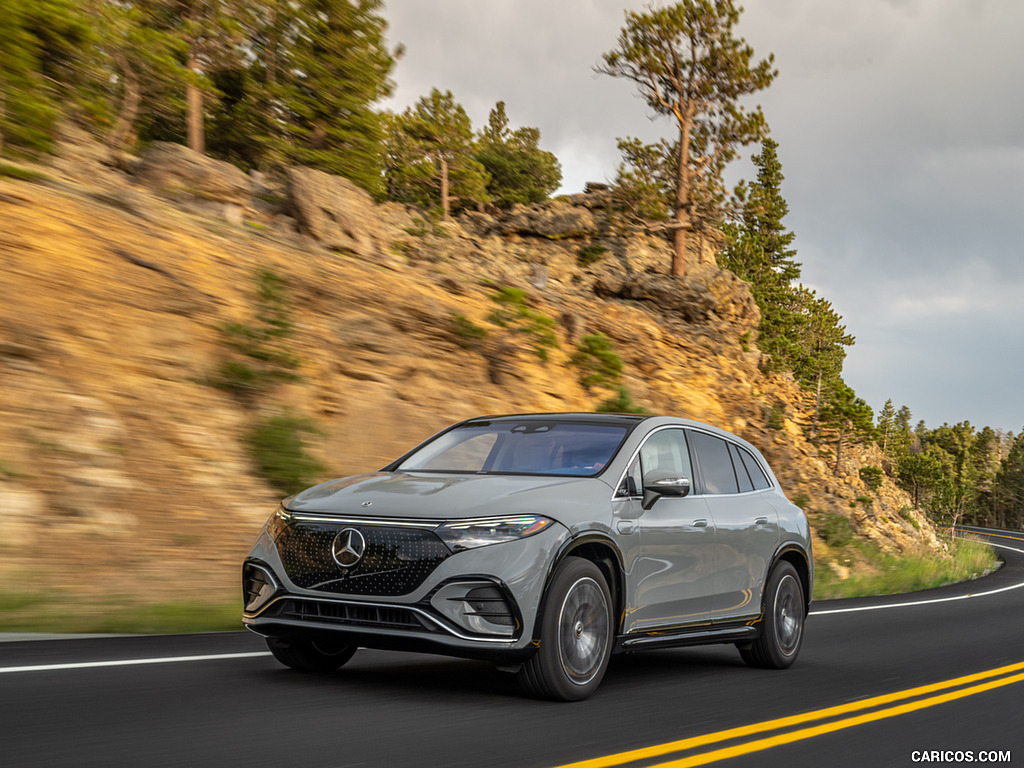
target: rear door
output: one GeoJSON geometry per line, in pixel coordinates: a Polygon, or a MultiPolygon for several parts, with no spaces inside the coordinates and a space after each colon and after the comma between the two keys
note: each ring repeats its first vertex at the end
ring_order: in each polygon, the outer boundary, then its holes
{"type": "Polygon", "coordinates": [[[760,613],[761,597],[768,566],[779,538],[778,514],[763,496],[769,485],[767,479],[758,468],[756,477],[752,478],[749,465],[758,465],[746,449],[709,433],[691,430],[689,435],[701,477],[705,500],[715,522],[716,532],[714,543],[712,596],[709,607],[710,617],[713,621],[736,621],[755,617],[760,613]]]}

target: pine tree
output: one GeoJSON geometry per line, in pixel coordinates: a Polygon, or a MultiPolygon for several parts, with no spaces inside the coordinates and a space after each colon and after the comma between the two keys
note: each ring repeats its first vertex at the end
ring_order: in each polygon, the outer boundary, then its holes
{"type": "Polygon", "coordinates": [[[801,287],[797,294],[804,317],[800,325],[801,332],[800,345],[801,353],[793,367],[794,374],[800,383],[813,388],[815,395],[815,411],[811,431],[813,437],[820,414],[823,393],[834,382],[839,382],[846,353],[844,347],[851,346],[855,340],[841,323],[842,318],[827,300],[817,297],[814,291],[801,287]]]}
{"type": "Polygon", "coordinates": [[[490,113],[488,124],[480,133],[475,159],[481,164],[489,176],[487,192],[493,202],[502,207],[508,207],[517,203],[525,204],[541,202],[557,189],[561,181],[561,168],[556,157],[551,153],[539,149],[540,132],[538,128],[526,127],[510,129],[504,101],[499,101],[490,113]]]}
{"type": "Polygon", "coordinates": [[[1024,432],[1012,440],[1008,454],[1002,462],[995,477],[991,502],[994,524],[999,528],[1019,530],[1024,526],[1024,432]]]}
{"type": "MultiPolygon", "coordinates": [[[[381,15],[383,4],[380,0],[303,0],[301,6],[305,11],[300,40],[295,41],[289,66],[290,81],[282,84],[280,64],[267,62],[267,83],[273,77],[270,93],[280,92],[286,133],[278,149],[287,159],[346,177],[375,196],[382,195],[384,120],[372,105],[390,94],[393,86],[389,76],[396,60],[385,44],[386,22],[381,15]]],[[[268,43],[265,50],[269,52],[274,47],[268,43]]]]}
{"type": "Polygon", "coordinates": [[[876,433],[880,441],[880,447],[883,453],[887,454],[889,450],[891,439],[896,429],[896,413],[891,398],[885,402],[882,410],[879,412],[876,427],[876,433]]]}
{"type": "Polygon", "coordinates": [[[388,188],[396,200],[433,208],[439,204],[443,220],[450,219],[452,209],[484,204],[490,199],[487,190],[488,176],[483,166],[474,158],[475,148],[471,122],[463,107],[455,101],[450,91],[433,90],[392,121],[394,133],[387,143],[394,153],[386,163],[391,170],[387,180],[388,188]]]}
{"type": "Polygon", "coordinates": [[[617,139],[617,146],[622,157],[612,189],[616,206],[636,222],[644,223],[664,221],[671,215],[678,164],[678,142],[669,142],[663,139],[659,143],[647,144],[636,138],[617,139]]]}
{"type": "Polygon", "coordinates": [[[795,235],[781,223],[788,212],[788,205],[781,194],[781,184],[784,178],[777,154],[777,143],[770,139],[765,139],[760,153],[752,157],[757,171],[756,180],[749,185],[741,185],[739,222],[724,226],[729,242],[722,255],[719,263],[750,283],[753,295],[761,311],[758,345],[771,358],[773,367],[792,370],[804,352],[803,344],[804,326],[809,320],[801,305],[800,291],[793,284],[801,275],[800,265],[795,259],[796,252],[791,248],[795,235]]]}
{"type": "Polygon", "coordinates": [[[843,448],[851,442],[861,442],[871,437],[873,433],[873,415],[870,406],[862,399],[856,396],[852,388],[839,380],[830,389],[821,409],[820,418],[824,429],[831,433],[830,437],[835,441],[835,456],[834,475],[840,474],[843,448]]]}
{"type": "Polygon", "coordinates": [[[22,0],[0,0],[0,151],[4,151],[6,145],[28,152],[48,152],[52,147],[53,135],[63,104],[72,112],[77,100],[79,75],[78,60],[92,34],[84,14],[72,0],[36,0],[29,4],[22,0]]]}
{"type": "Polygon", "coordinates": [[[731,0],[686,0],[664,8],[653,7],[642,13],[626,11],[626,26],[621,30],[616,49],[603,55],[603,63],[595,71],[632,80],[649,106],[658,114],[674,117],[679,136],[673,207],[674,249],[671,274],[684,276],[690,234],[700,222],[697,213],[721,195],[721,172],[734,157],[737,147],[763,138],[767,129],[760,107],[748,112],[738,101],[769,86],[777,73],[772,67],[773,56],[754,63],[754,49],[732,34],[741,12],[731,0]]]}

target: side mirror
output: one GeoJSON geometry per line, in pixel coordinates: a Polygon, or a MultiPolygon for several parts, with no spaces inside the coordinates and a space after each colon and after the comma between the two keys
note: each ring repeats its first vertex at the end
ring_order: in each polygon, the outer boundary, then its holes
{"type": "Polygon", "coordinates": [[[660,497],[667,496],[681,498],[689,494],[691,487],[690,479],[682,475],[673,472],[656,470],[648,473],[643,477],[644,491],[642,509],[649,510],[660,497]]]}

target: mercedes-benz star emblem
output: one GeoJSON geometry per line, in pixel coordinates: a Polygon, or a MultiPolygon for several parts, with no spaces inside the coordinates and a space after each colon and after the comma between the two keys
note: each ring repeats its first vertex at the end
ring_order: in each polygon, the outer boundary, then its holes
{"type": "Polygon", "coordinates": [[[332,556],[336,563],[343,568],[349,568],[357,564],[362,558],[366,548],[365,537],[355,528],[345,528],[336,535],[332,547],[332,556]]]}

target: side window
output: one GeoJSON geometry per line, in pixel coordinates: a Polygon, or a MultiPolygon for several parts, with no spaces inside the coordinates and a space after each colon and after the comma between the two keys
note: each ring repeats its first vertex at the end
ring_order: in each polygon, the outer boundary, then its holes
{"type": "Polygon", "coordinates": [[[700,464],[706,492],[710,494],[721,494],[738,493],[739,488],[726,441],[711,435],[699,432],[691,432],[693,443],[700,464]]]}
{"type": "Polygon", "coordinates": [[[746,450],[739,448],[739,453],[744,466],[746,467],[755,490],[763,490],[770,487],[770,483],[754,457],[746,450]]]}
{"type": "Polygon", "coordinates": [[[644,475],[653,470],[667,471],[693,479],[685,432],[680,429],[664,429],[653,434],[642,446],[640,452],[641,467],[644,475]]]}
{"type": "Polygon", "coordinates": [[[739,490],[741,493],[753,491],[754,487],[746,469],[743,464],[740,455],[740,448],[731,443],[728,444],[730,454],[736,474],[739,485],[739,490]]]}

